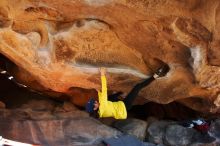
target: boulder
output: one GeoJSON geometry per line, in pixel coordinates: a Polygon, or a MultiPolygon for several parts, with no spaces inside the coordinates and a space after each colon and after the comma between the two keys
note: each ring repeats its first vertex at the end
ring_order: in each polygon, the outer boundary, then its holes
{"type": "Polygon", "coordinates": [[[192,146],[218,146],[219,144],[218,140],[214,137],[213,136],[211,133],[201,134],[202,133],[195,135],[194,138],[195,139],[193,143],[189,145],[192,146]]]}
{"type": "Polygon", "coordinates": [[[93,118],[89,117],[89,115],[83,111],[81,111],[75,107],[70,103],[66,102],[62,104],[62,102],[58,104],[52,100],[50,100],[43,102],[35,99],[34,102],[30,98],[30,102],[25,103],[21,108],[11,109],[0,109],[0,126],[1,136],[8,139],[15,140],[28,143],[39,144],[45,146],[63,146],[92,145],[102,145],[102,141],[104,138],[108,138],[121,135],[121,132],[115,129],[105,125],[93,118]]]}
{"type": "Polygon", "coordinates": [[[104,143],[107,145],[114,146],[123,146],[121,145],[130,146],[157,146],[151,143],[145,142],[140,141],[138,138],[130,135],[124,134],[126,135],[122,135],[118,137],[115,137],[104,139],[104,143]]]}
{"type": "Polygon", "coordinates": [[[147,138],[149,142],[157,144],[162,144],[164,143],[163,139],[165,135],[166,129],[167,126],[174,123],[171,122],[171,123],[167,121],[156,121],[154,122],[148,127],[147,131],[148,133],[147,138]]]}
{"type": "Polygon", "coordinates": [[[197,133],[194,129],[190,128],[186,128],[179,125],[169,125],[168,127],[167,125],[166,131],[164,136],[164,140],[166,140],[163,142],[169,145],[174,146],[178,145],[179,146],[183,146],[191,144],[194,140],[195,133],[196,135],[197,133]]]}
{"type": "Polygon", "coordinates": [[[129,118],[131,119],[121,120],[117,121],[113,123],[113,127],[117,128],[120,131],[126,134],[129,134],[135,136],[141,140],[144,140],[146,135],[147,123],[147,122],[141,120],[135,119],[129,118]]]}
{"type": "Polygon", "coordinates": [[[88,117],[86,118],[65,119],[51,120],[39,120],[35,121],[31,120],[20,121],[14,120],[1,119],[0,124],[0,129],[3,137],[8,139],[15,140],[22,142],[38,144],[45,146],[61,146],[61,145],[65,146],[88,145],[94,145],[101,144],[103,139],[112,137],[122,134],[116,130],[106,126],[102,124],[98,121],[88,117]]]}
{"type": "Polygon", "coordinates": [[[215,138],[220,139],[220,119],[218,119],[212,122],[210,127],[210,131],[214,137],[217,137],[215,138]]]}
{"type": "Polygon", "coordinates": [[[148,131],[148,140],[153,143],[158,144],[173,146],[183,146],[187,145],[191,146],[195,146],[218,145],[218,141],[217,140],[213,135],[213,133],[202,133],[192,128],[187,128],[177,124],[177,123],[170,121],[156,121],[158,122],[154,122],[149,126],[148,131]]]}
{"type": "Polygon", "coordinates": [[[214,144],[218,146],[219,144],[220,146],[220,141],[219,143],[220,139],[220,119],[215,119],[217,120],[212,121],[209,132],[211,136],[215,138],[216,140],[216,141],[212,143],[214,143],[213,146],[214,144]]]}

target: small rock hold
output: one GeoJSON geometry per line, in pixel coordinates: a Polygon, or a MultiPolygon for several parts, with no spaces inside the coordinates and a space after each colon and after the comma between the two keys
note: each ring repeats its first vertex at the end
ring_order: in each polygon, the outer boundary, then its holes
{"type": "Polygon", "coordinates": [[[73,103],[68,102],[64,102],[63,107],[64,110],[67,111],[74,111],[78,109],[72,104],[73,103]]]}
{"type": "Polygon", "coordinates": [[[5,102],[4,104],[1,100],[0,102],[0,108],[3,109],[1,108],[6,108],[5,102]]]}

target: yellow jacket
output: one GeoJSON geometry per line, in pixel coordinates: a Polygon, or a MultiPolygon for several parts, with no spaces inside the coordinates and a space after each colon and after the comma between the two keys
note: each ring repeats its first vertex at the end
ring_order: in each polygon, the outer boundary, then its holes
{"type": "Polygon", "coordinates": [[[102,88],[102,92],[98,91],[99,101],[99,112],[98,110],[99,116],[100,118],[105,117],[114,117],[116,119],[126,119],[127,117],[127,111],[125,105],[123,101],[113,102],[107,100],[108,96],[107,98],[107,87],[106,78],[105,76],[101,76],[102,88]]]}

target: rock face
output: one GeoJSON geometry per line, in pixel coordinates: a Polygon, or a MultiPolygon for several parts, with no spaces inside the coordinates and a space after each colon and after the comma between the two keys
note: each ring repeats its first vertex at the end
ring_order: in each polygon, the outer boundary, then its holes
{"type": "Polygon", "coordinates": [[[165,140],[167,144],[168,142],[168,145],[188,145],[193,141],[193,137],[196,133],[193,129],[189,129],[182,127],[178,125],[174,125],[172,126],[168,126],[166,130],[167,130],[165,134],[165,140]]]}
{"type": "Polygon", "coordinates": [[[141,120],[135,119],[125,119],[127,120],[123,120],[114,122],[113,127],[114,127],[120,131],[124,132],[123,133],[135,136],[140,139],[143,140],[145,139],[146,135],[147,122],[141,120]]]}
{"type": "Polygon", "coordinates": [[[218,119],[217,121],[213,121],[213,122],[210,129],[207,133],[201,133],[201,132],[191,128],[188,128],[181,126],[177,123],[170,121],[157,121],[151,124],[148,129],[147,128],[148,134],[147,139],[151,142],[157,144],[173,146],[179,145],[177,146],[206,146],[211,145],[215,146],[219,145],[219,138],[217,134],[216,134],[219,129],[218,124],[218,119]]]}
{"type": "Polygon", "coordinates": [[[121,135],[121,133],[115,129],[107,126],[98,121],[91,117],[86,113],[77,109],[72,105],[70,103],[58,104],[50,100],[50,101],[45,102],[45,100],[31,100],[19,108],[13,109],[0,109],[1,116],[0,117],[0,124],[1,136],[8,139],[15,140],[22,142],[30,143],[35,144],[39,144],[45,146],[72,146],[83,145],[92,146],[101,145],[103,139],[121,135]]]}
{"type": "Polygon", "coordinates": [[[1,92],[0,96],[4,95],[6,97],[1,99],[6,107],[0,109],[0,134],[5,138],[22,142],[38,144],[45,146],[76,146],[80,145],[89,146],[103,146],[103,140],[111,138],[116,138],[120,140],[122,135],[132,135],[137,137],[143,145],[150,146],[182,145],[199,146],[219,146],[220,130],[220,119],[212,120],[208,133],[202,133],[195,129],[186,128],[181,126],[183,122],[165,121],[159,121],[152,117],[148,118],[147,122],[132,118],[124,120],[111,122],[115,124],[110,124],[112,119],[108,119],[110,120],[109,126],[102,124],[108,122],[99,122],[100,119],[96,119],[89,117],[88,113],[80,110],[71,103],[67,101],[62,101],[54,100],[45,96],[35,93],[25,89],[18,91],[15,89],[7,94],[2,94],[5,92],[1,92]]]}
{"type": "Polygon", "coordinates": [[[140,92],[140,96],[146,101],[151,101],[164,104],[174,101],[177,101],[193,109],[204,112],[219,112],[220,100],[220,77],[220,56],[219,46],[220,42],[220,9],[219,0],[188,0],[184,1],[174,0],[142,0],[138,1],[132,0],[84,0],[80,1],[74,0],[70,1],[64,0],[34,0],[36,1],[22,0],[10,1],[8,0],[1,0],[0,5],[0,53],[12,61],[16,65],[8,65],[7,69],[20,82],[35,90],[59,97],[67,96],[71,98],[71,101],[79,105],[83,105],[88,97],[96,95],[95,89],[100,89],[99,71],[99,67],[107,67],[109,91],[119,91],[128,92],[135,84],[151,75],[161,65],[161,61],[167,63],[171,69],[167,76],[157,80],[140,92]],[[86,96],[77,93],[82,90],[87,90],[86,96]]]}

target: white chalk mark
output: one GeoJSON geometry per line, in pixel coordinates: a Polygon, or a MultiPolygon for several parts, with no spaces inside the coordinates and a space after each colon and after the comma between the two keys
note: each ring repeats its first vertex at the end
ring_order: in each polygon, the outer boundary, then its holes
{"type": "Polygon", "coordinates": [[[6,74],[8,72],[4,70],[0,72],[2,74],[6,74]]]}
{"type": "MultiPolygon", "coordinates": [[[[146,75],[142,73],[137,70],[130,68],[121,66],[117,68],[113,67],[106,67],[106,71],[111,73],[124,74],[131,74],[135,76],[140,78],[144,78],[145,79],[151,77],[148,75],[146,75]]],[[[74,68],[78,68],[79,70],[83,70],[84,72],[93,73],[99,73],[100,67],[89,65],[81,64],[73,63],[75,64],[71,64],[74,68]]]]}
{"type": "Polygon", "coordinates": [[[9,76],[8,79],[11,80],[15,77],[12,76],[9,76]]]}
{"type": "Polygon", "coordinates": [[[19,86],[26,88],[27,88],[27,86],[20,83],[16,82],[19,86]]]}
{"type": "Polygon", "coordinates": [[[190,48],[191,55],[193,59],[193,63],[191,65],[195,71],[196,70],[202,65],[202,55],[203,57],[201,50],[201,48],[197,47],[193,48],[190,48]]]}
{"type": "Polygon", "coordinates": [[[87,4],[91,6],[102,6],[112,3],[112,0],[84,0],[86,3],[87,4]]]}

